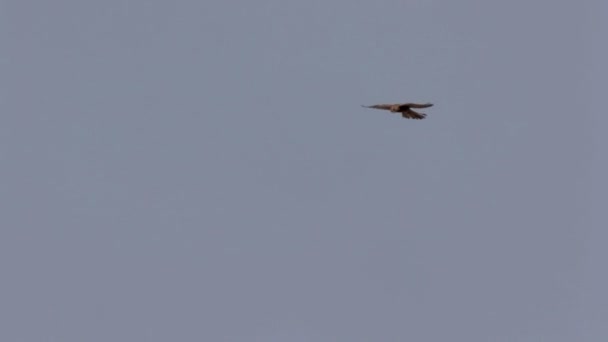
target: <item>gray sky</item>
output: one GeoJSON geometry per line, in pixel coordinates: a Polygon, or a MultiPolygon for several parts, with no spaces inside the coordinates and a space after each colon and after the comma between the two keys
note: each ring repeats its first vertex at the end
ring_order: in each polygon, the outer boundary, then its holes
{"type": "Polygon", "coordinates": [[[297,341],[553,341],[607,341],[608,332],[606,203],[608,164],[601,152],[606,144],[606,98],[606,1],[349,0],[260,1],[182,0],[28,1],[6,0],[0,4],[1,51],[0,182],[0,341],[297,341]],[[434,102],[425,121],[406,120],[386,112],[360,108],[361,104],[404,101],[434,102]]]}

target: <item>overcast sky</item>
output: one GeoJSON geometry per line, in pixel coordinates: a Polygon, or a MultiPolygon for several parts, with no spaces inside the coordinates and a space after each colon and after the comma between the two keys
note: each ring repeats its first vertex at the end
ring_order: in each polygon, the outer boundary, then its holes
{"type": "Polygon", "coordinates": [[[328,341],[604,342],[608,340],[607,206],[606,107],[608,44],[607,1],[527,0],[498,1],[402,0],[355,1],[339,0],[103,0],[3,0],[0,5],[0,104],[0,341],[108,342],[171,341],[281,342],[328,341]],[[434,103],[425,120],[407,120],[390,113],[360,106],[405,101],[434,103]]]}

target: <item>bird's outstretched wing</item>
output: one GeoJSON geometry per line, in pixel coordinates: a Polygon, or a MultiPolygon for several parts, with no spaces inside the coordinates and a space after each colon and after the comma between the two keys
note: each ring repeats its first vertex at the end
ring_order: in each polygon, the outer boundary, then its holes
{"type": "Polygon", "coordinates": [[[423,113],[419,113],[412,110],[409,110],[401,112],[402,117],[410,119],[416,119],[420,120],[425,118],[426,116],[427,115],[423,113]]]}
{"type": "Polygon", "coordinates": [[[390,110],[390,108],[394,105],[390,104],[378,104],[370,106],[362,105],[362,107],[369,108],[385,110],[390,110]]]}
{"type": "Polygon", "coordinates": [[[429,103],[422,104],[412,103],[403,103],[405,104],[401,104],[401,106],[404,106],[412,108],[427,108],[433,106],[433,104],[429,103]]]}

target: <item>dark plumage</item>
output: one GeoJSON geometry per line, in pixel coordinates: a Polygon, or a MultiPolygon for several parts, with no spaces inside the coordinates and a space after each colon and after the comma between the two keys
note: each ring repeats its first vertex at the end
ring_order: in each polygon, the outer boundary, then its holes
{"type": "Polygon", "coordinates": [[[399,104],[380,104],[369,106],[362,105],[366,108],[380,109],[383,110],[388,110],[393,113],[401,113],[402,117],[412,119],[424,119],[426,116],[426,114],[416,112],[410,108],[428,108],[434,105],[430,103],[423,104],[409,103],[401,103],[399,104]]]}

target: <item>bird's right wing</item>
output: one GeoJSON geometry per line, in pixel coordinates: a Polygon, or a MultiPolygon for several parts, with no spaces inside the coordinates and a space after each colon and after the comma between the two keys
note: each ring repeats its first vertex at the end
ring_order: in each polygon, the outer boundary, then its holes
{"type": "Polygon", "coordinates": [[[362,107],[368,108],[379,109],[386,110],[390,110],[393,105],[391,104],[379,104],[375,105],[369,106],[362,105],[362,107]]]}

